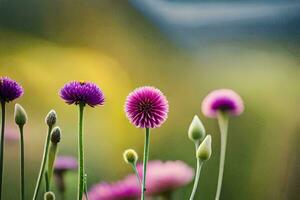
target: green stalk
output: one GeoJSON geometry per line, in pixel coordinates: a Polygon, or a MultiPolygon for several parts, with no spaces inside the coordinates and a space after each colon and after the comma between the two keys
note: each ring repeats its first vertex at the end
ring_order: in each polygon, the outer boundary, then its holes
{"type": "MultiPolygon", "coordinates": [[[[196,160],[197,158],[197,162],[196,175],[194,181],[194,183],[192,191],[190,198],[190,200],[193,200],[197,189],[200,177],[201,170],[203,162],[201,162],[201,161],[197,156],[196,160]]],[[[198,143],[195,143],[196,152],[197,154],[197,150],[199,146],[199,142],[197,142],[198,143]]]]}
{"type": "Polygon", "coordinates": [[[131,164],[132,167],[137,179],[140,186],[142,185],[141,179],[138,173],[136,166],[136,164],[131,164]]]}
{"type": "Polygon", "coordinates": [[[79,105],[79,121],[78,140],[78,147],[79,145],[78,152],[78,156],[79,154],[78,161],[79,165],[78,182],[78,200],[82,200],[84,187],[84,173],[85,175],[84,168],[84,154],[83,135],[83,115],[84,105],[85,104],[81,103],[79,105]]]}
{"type": "Polygon", "coordinates": [[[20,181],[21,189],[21,200],[24,200],[25,198],[25,183],[24,166],[24,143],[23,130],[23,126],[19,126],[20,134],[20,152],[21,164],[20,168],[21,182],[20,181]]]}
{"type": "Polygon", "coordinates": [[[223,112],[219,112],[218,115],[218,122],[220,130],[221,136],[221,143],[220,160],[219,169],[218,182],[216,194],[215,200],[219,200],[221,192],[223,176],[225,161],[226,149],[227,139],[228,123],[229,119],[227,114],[223,112]]]}
{"type": "Polygon", "coordinates": [[[1,134],[0,151],[0,200],[2,199],[2,191],[3,175],[3,168],[4,152],[4,141],[5,137],[4,139],[5,125],[5,102],[3,101],[1,101],[2,117],[1,130],[1,134]]]}
{"type": "Polygon", "coordinates": [[[46,191],[47,192],[51,191],[50,190],[50,187],[53,174],[53,169],[55,158],[56,158],[57,148],[58,145],[51,142],[49,150],[48,161],[48,168],[46,176],[47,177],[48,187],[46,191]]]}
{"type": "Polygon", "coordinates": [[[36,185],[34,193],[33,200],[35,200],[37,199],[39,190],[41,185],[42,179],[44,175],[45,167],[46,165],[48,152],[50,140],[50,136],[52,128],[53,127],[49,127],[48,130],[48,132],[44,147],[44,151],[42,161],[40,168],[40,169],[37,182],[36,185]]]}
{"type": "Polygon", "coordinates": [[[144,150],[143,167],[143,172],[142,189],[141,200],[144,200],[145,199],[146,185],[146,174],[148,159],[149,154],[150,138],[150,129],[148,128],[146,128],[145,142],[144,146],[144,150]]]}

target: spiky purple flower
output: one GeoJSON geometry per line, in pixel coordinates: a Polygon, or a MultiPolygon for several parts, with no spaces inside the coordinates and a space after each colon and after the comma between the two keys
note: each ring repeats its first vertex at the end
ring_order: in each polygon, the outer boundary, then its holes
{"type": "Polygon", "coordinates": [[[235,92],[233,90],[227,89],[218,89],[220,90],[215,90],[209,93],[204,99],[202,103],[202,111],[205,116],[212,118],[216,118],[219,110],[235,116],[240,115],[244,110],[244,106],[242,98],[235,92]]]}
{"type": "Polygon", "coordinates": [[[119,182],[111,183],[101,183],[96,185],[91,188],[88,194],[89,194],[89,199],[94,200],[134,200],[138,198],[140,194],[140,188],[135,182],[117,181],[119,182]]]}
{"type": "Polygon", "coordinates": [[[159,89],[150,86],[141,87],[136,89],[128,95],[125,105],[125,111],[127,116],[131,123],[140,128],[156,128],[166,121],[169,108],[167,99],[159,89]]]}
{"type": "MultiPolygon", "coordinates": [[[[173,191],[184,186],[188,184],[193,180],[194,174],[194,169],[189,166],[185,163],[181,161],[169,161],[163,162],[159,160],[155,160],[148,163],[147,172],[147,183],[146,181],[147,188],[146,195],[158,195],[167,192],[173,191]]],[[[131,181],[132,183],[136,182],[135,175],[130,175],[124,180],[128,185],[131,181]]],[[[140,163],[137,167],[138,172],[142,177],[142,166],[140,163]]]]}
{"type": "Polygon", "coordinates": [[[7,103],[16,99],[23,95],[24,91],[21,85],[20,85],[15,81],[11,79],[8,77],[0,77],[0,101],[6,103],[7,103]]]}
{"type": "Polygon", "coordinates": [[[60,97],[65,100],[66,103],[71,104],[76,104],[76,105],[81,103],[90,105],[92,107],[99,105],[103,105],[104,103],[104,95],[100,88],[95,84],[91,82],[76,81],[72,81],[64,85],[64,86],[60,91],[60,97]]]}
{"type": "Polygon", "coordinates": [[[55,160],[54,166],[54,170],[57,172],[61,172],[70,170],[74,170],[77,169],[78,166],[77,161],[74,157],[70,156],[58,156],[55,160]]]}

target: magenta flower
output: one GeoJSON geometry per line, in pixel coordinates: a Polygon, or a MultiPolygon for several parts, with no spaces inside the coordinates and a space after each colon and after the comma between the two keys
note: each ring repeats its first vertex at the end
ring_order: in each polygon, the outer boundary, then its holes
{"type": "MultiPolygon", "coordinates": [[[[167,192],[173,191],[184,186],[188,184],[193,180],[194,174],[194,169],[189,166],[181,161],[168,161],[164,162],[157,160],[155,161],[151,161],[148,163],[146,184],[147,188],[146,195],[158,195],[167,192]]],[[[138,188],[136,179],[134,175],[130,175],[124,180],[127,184],[131,183],[131,184],[135,183],[138,188]]],[[[138,165],[137,168],[140,175],[142,175],[142,165],[138,165]]]]}
{"type": "Polygon", "coordinates": [[[0,77],[0,101],[6,103],[7,103],[16,99],[23,95],[24,92],[22,87],[17,82],[13,80],[8,77],[0,77]]]}
{"type": "Polygon", "coordinates": [[[137,184],[136,182],[120,181],[119,182],[111,183],[101,183],[96,185],[92,187],[88,194],[90,200],[137,200],[137,199],[140,195],[140,188],[137,184]]]}
{"type": "Polygon", "coordinates": [[[128,95],[125,105],[125,111],[128,118],[131,123],[140,128],[156,128],[166,121],[169,107],[168,102],[166,98],[161,91],[153,87],[146,86],[142,87],[136,89],[128,95]]]}
{"type": "Polygon", "coordinates": [[[222,111],[235,116],[239,115],[243,112],[244,108],[243,100],[242,99],[237,93],[232,90],[228,89],[218,89],[220,90],[215,90],[209,93],[204,99],[202,103],[202,111],[205,116],[212,118],[216,118],[217,116],[218,111],[222,111]]]}
{"type": "Polygon", "coordinates": [[[76,170],[78,166],[78,164],[76,158],[75,158],[71,156],[58,156],[55,160],[54,166],[54,170],[57,172],[62,172],[70,170],[76,170]]]}
{"type": "Polygon", "coordinates": [[[89,82],[72,81],[64,85],[64,86],[59,93],[61,98],[65,100],[66,103],[71,104],[77,104],[81,103],[90,105],[92,107],[99,105],[103,105],[104,103],[104,95],[100,88],[95,84],[90,82],[89,82]]]}

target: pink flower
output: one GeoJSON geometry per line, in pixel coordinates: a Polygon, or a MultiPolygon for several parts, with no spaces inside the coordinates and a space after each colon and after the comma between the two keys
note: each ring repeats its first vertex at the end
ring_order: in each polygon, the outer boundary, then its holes
{"type": "Polygon", "coordinates": [[[163,94],[159,89],[152,87],[147,86],[141,87],[136,89],[128,95],[125,105],[125,112],[127,117],[130,121],[133,124],[137,127],[142,128],[156,128],[166,121],[169,109],[168,102],[166,98],[163,94]]]}
{"type": "Polygon", "coordinates": [[[244,106],[242,98],[235,92],[233,90],[227,89],[218,89],[220,90],[215,90],[209,93],[204,99],[202,103],[202,110],[203,114],[207,117],[214,118],[218,117],[217,116],[218,111],[222,111],[234,116],[240,115],[244,110],[244,106]]]}
{"type": "MultiPolygon", "coordinates": [[[[165,192],[172,191],[182,187],[188,184],[193,180],[194,174],[194,170],[188,165],[181,161],[168,161],[164,162],[158,160],[154,161],[150,161],[148,164],[147,169],[146,185],[147,185],[146,195],[156,195],[161,194],[165,192]]],[[[124,179],[125,182],[136,182],[136,178],[134,175],[130,175],[124,179]]],[[[140,163],[137,167],[139,174],[142,175],[142,166],[140,163]]]]}

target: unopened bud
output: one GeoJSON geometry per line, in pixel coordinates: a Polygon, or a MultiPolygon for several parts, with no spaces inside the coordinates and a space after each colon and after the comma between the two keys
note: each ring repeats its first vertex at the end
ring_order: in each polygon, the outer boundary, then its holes
{"type": "Polygon", "coordinates": [[[61,138],[61,129],[58,127],[56,127],[52,130],[51,135],[51,142],[55,144],[59,143],[61,138]]]}
{"type": "Polygon", "coordinates": [[[15,104],[15,109],[14,113],[15,123],[20,126],[22,126],[26,123],[27,119],[27,115],[26,112],[23,107],[19,104],[15,104]]]}
{"type": "Polygon", "coordinates": [[[46,124],[50,127],[53,127],[51,126],[55,125],[57,119],[57,115],[55,111],[55,110],[52,109],[47,115],[45,119],[46,124]]]}
{"type": "Polygon", "coordinates": [[[55,199],[55,194],[52,192],[46,192],[44,195],[44,200],[55,200],[56,198],[55,199]]]}
{"type": "Polygon", "coordinates": [[[211,143],[211,135],[207,135],[203,141],[200,145],[197,151],[197,156],[200,160],[205,161],[209,160],[211,156],[212,152],[211,143]]]}
{"type": "Polygon", "coordinates": [[[205,134],[205,129],[202,123],[197,115],[195,115],[191,123],[188,131],[188,135],[191,141],[192,140],[194,142],[200,141],[205,137],[206,133],[205,134]]]}
{"type": "Polygon", "coordinates": [[[138,159],[138,155],[135,150],[131,149],[128,149],[124,151],[123,156],[125,162],[129,164],[134,164],[136,163],[138,159]]]}

